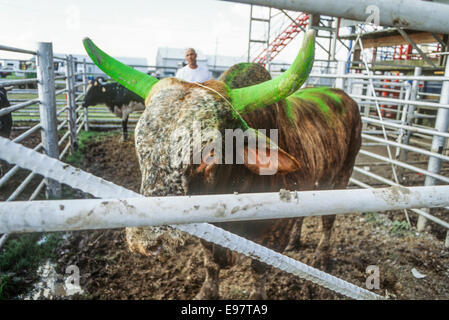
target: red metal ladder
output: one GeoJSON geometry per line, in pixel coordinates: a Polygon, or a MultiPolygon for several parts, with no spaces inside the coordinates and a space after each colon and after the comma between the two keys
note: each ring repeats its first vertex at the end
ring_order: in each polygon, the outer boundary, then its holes
{"type": "Polygon", "coordinates": [[[270,61],[279,54],[281,50],[287,46],[300,32],[307,27],[309,20],[309,14],[301,13],[295,20],[298,24],[292,23],[283,31],[271,42],[269,44],[268,48],[265,48],[253,60],[252,62],[259,63],[265,66],[267,57],[267,49],[270,57],[270,61]]]}

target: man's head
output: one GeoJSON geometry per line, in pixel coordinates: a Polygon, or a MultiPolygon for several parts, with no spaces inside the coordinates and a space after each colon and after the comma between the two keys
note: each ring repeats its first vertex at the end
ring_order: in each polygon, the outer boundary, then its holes
{"type": "Polygon", "coordinates": [[[185,53],[185,58],[189,67],[193,68],[194,70],[197,66],[197,56],[196,51],[192,48],[188,48],[185,53]]]}

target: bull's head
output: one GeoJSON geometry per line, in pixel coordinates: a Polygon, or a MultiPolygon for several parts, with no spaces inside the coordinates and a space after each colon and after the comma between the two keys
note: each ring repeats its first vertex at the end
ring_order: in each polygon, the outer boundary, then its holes
{"type": "Polygon", "coordinates": [[[224,82],[211,80],[201,84],[185,82],[175,78],[168,78],[160,80],[138,71],[112,58],[101,50],[88,37],[83,41],[87,52],[95,64],[113,79],[145,99],[146,110],[139,120],[135,133],[136,145],[142,172],[142,193],[148,196],[153,195],[187,194],[192,192],[192,181],[209,184],[216,184],[217,155],[216,140],[226,137],[225,129],[244,129],[259,140],[262,136],[268,147],[256,151],[249,143],[245,145],[240,156],[247,168],[258,175],[263,169],[276,167],[276,172],[285,173],[297,170],[299,166],[297,160],[256,130],[250,128],[241,116],[257,109],[266,107],[286,98],[300,88],[307,78],[313,64],[315,37],[315,32],[311,29],[305,35],[301,50],[290,68],[279,77],[254,85],[242,88],[232,89],[224,82]],[[200,144],[189,148],[189,160],[172,163],[173,155],[181,154],[186,146],[186,135],[193,141],[197,138],[201,140],[200,144]],[[276,163],[266,160],[271,158],[271,153],[277,153],[276,163]],[[198,131],[207,136],[195,137],[198,131]],[[201,154],[200,160],[195,162],[197,154],[201,154]]]}

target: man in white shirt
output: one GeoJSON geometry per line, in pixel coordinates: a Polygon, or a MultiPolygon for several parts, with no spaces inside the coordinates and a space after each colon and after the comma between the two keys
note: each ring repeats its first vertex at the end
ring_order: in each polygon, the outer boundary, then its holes
{"type": "Polygon", "coordinates": [[[197,65],[197,54],[193,48],[186,49],[185,58],[187,62],[187,65],[177,71],[176,78],[184,80],[190,82],[197,82],[201,83],[211,79],[212,77],[211,72],[207,69],[201,66],[197,65]]]}

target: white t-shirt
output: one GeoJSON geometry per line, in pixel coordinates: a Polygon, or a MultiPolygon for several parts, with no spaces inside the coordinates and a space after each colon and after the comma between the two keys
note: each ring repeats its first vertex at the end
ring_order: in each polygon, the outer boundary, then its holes
{"type": "Polygon", "coordinates": [[[188,66],[190,65],[187,65],[182,68],[178,70],[175,77],[189,82],[198,82],[200,83],[211,79],[213,77],[212,76],[210,71],[204,67],[198,65],[197,68],[193,69],[188,66]]]}

